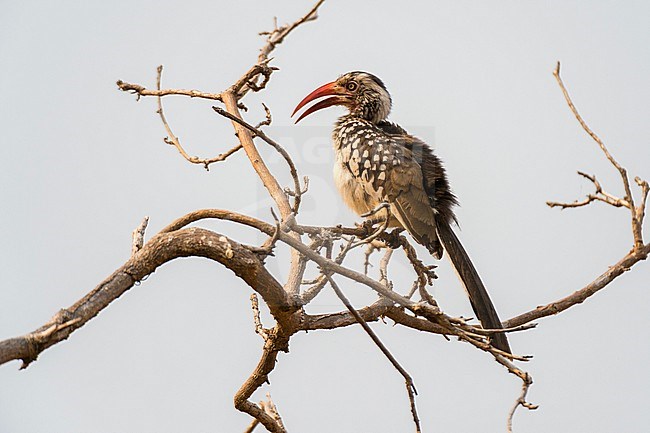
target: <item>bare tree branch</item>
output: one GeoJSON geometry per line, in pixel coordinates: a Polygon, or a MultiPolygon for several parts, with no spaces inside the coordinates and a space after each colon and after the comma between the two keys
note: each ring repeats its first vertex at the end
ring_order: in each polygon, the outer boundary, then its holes
{"type": "Polygon", "coordinates": [[[193,256],[209,258],[221,263],[236,274],[263,297],[274,316],[285,317],[290,310],[287,296],[282,287],[266,269],[256,255],[240,244],[222,235],[201,228],[190,228],[168,233],[162,233],[155,236],[124,264],[102,282],[93,290],[73,305],[60,311],[48,322],[29,334],[0,342],[0,365],[15,359],[23,359],[22,369],[34,361],[41,352],[55,344],[68,338],[70,334],[81,327],[125,292],[154,271],[161,265],[176,258],[193,256]]]}
{"type": "Polygon", "coordinates": [[[522,406],[530,410],[534,410],[538,409],[539,405],[534,405],[526,401],[526,397],[529,389],[532,384],[532,379],[529,375],[525,375],[527,376],[522,380],[522,390],[520,395],[515,402],[508,415],[507,420],[507,433],[513,433],[512,424],[514,415],[518,407],[522,406]]]}
{"type": "Polygon", "coordinates": [[[601,185],[594,175],[590,175],[580,171],[576,171],[579,175],[589,180],[594,184],[595,190],[595,194],[588,194],[586,199],[579,201],[577,200],[571,203],[566,203],[547,201],[546,204],[550,207],[560,207],[560,209],[581,207],[588,205],[594,201],[601,201],[615,207],[623,207],[630,208],[630,204],[627,200],[616,197],[604,191],[601,185]]]}
{"type": "Polygon", "coordinates": [[[259,137],[274,148],[283,158],[289,167],[290,173],[294,182],[294,190],[292,195],[294,198],[294,204],[292,208],[293,213],[297,213],[299,209],[302,194],[302,190],[297,170],[295,165],[291,157],[285,149],[278,143],[270,138],[262,131],[257,127],[251,125],[240,118],[219,107],[213,106],[213,110],[219,114],[244,127],[254,134],[255,136],[259,137]]]}
{"type": "Polygon", "coordinates": [[[621,259],[585,287],[564,298],[519,315],[504,322],[504,326],[509,327],[518,326],[539,318],[554,315],[582,302],[609,284],[616,278],[629,270],[638,262],[646,259],[650,251],[650,243],[643,245],[643,222],[645,214],[645,209],[649,187],[647,182],[635,176],[635,181],[641,189],[641,199],[640,204],[636,206],[631,192],[626,169],[620,165],[608,150],[602,141],[588,126],[577,111],[560,76],[560,63],[558,62],[553,74],[557,81],[568,105],[581,126],[597,144],[608,160],[619,172],[626,196],[622,199],[605,192],[595,176],[578,171],[579,175],[589,180],[594,184],[595,194],[589,194],[585,200],[569,203],[547,202],[550,207],[572,208],[585,206],[595,201],[600,201],[615,207],[627,207],[631,212],[631,223],[634,241],[632,250],[621,259]]]}
{"type": "Polygon", "coordinates": [[[269,414],[260,406],[248,400],[253,393],[264,384],[268,382],[268,376],[275,367],[278,351],[286,351],[287,353],[289,338],[293,331],[288,331],[278,324],[269,334],[265,342],[262,355],[254,371],[244,383],[234,396],[234,404],[237,409],[250,415],[259,421],[269,432],[278,433],[286,433],[284,426],[273,416],[269,414]]]}
{"type": "Polygon", "coordinates": [[[503,322],[504,327],[513,327],[521,325],[543,317],[554,315],[566,310],[571,307],[581,303],[600,290],[604,288],[616,278],[628,271],[638,262],[646,259],[650,253],[650,243],[637,250],[633,250],[590,283],[581,289],[564,298],[546,305],[539,306],[533,310],[524,313],[503,322]]]}
{"type": "Polygon", "coordinates": [[[415,403],[415,398],[417,391],[413,381],[410,375],[399,363],[388,349],[355,309],[330,275],[326,275],[328,280],[335,293],[373,341],[394,367],[404,378],[411,409],[413,420],[416,427],[416,432],[421,433],[420,423],[415,403]]]}
{"type": "MultiPolygon", "coordinates": [[[[189,155],[182,146],[178,137],[173,133],[164,113],[161,94],[156,96],[158,108],[157,112],[159,115],[168,135],[164,140],[168,145],[173,145],[186,160],[195,164],[202,164],[207,169],[209,169],[209,165],[213,163],[223,161],[242,148],[241,144],[235,146],[229,150],[215,157],[208,159],[204,159],[189,155]]],[[[156,84],[158,91],[160,91],[161,85],[163,67],[161,64],[157,69],[157,75],[156,84]]]]}
{"type": "Polygon", "coordinates": [[[638,176],[634,179],[641,191],[639,205],[635,204],[626,170],[613,157],[600,139],[586,124],[577,111],[559,75],[559,62],[554,75],[571,110],[582,127],[598,145],[607,158],[618,171],[623,182],[625,196],[620,198],[606,192],[594,175],[577,172],[593,184],[595,191],[584,199],[570,203],[548,202],[549,207],[571,208],[582,207],[598,201],[617,207],[627,207],[631,212],[634,246],[628,254],[593,281],[567,297],[516,316],[503,323],[505,329],[485,329],[444,313],[427,290],[436,277],[433,265],[427,265],[418,258],[416,249],[397,230],[386,232],[390,216],[387,205],[382,204],[367,215],[370,219],[357,227],[327,227],[300,225],[297,220],[302,196],[307,190],[307,178],[301,186],[297,169],[289,153],[259,128],[272,122],[271,110],[264,104],[265,119],[254,126],[242,118],[243,98],[249,91],[256,92],[266,88],[276,67],[270,66],[270,54],[297,26],[315,19],[323,0],[319,0],[308,12],[296,21],[262,33],[266,38],[255,63],[236,81],[220,93],[208,93],[195,90],[162,89],[162,66],[158,67],[156,90],[148,90],[140,85],[118,81],[118,87],[123,91],[157,98],[158,113],[169,137],[164,140],[174,146],[187,161],[206,166],[223,160],[243,148],[251,165],[278,209],[280,218],[271,210],[275,225],[240,213],[219,209],[201,209],[178,218],[145,243],[146,218],[133,233],[131,258],[83,298],[70,307],[60,311],[49,321],[31,333],[0,342],[0,364],[22,358],[24,369],[49,347],[67,338],[125,292],[155,271],[162,264],[180,257],[204,257],[223,264],[252,288],[251,305],[255,330],[265,341],[258,364],[234,396],[234,407],[254,418],[245,431],[252,432],[260,423],[270,432],[285,433],[286,429],[275,405],[267,393],[267,401],[252,402],[250,397],[268,381],[280,351],[288,352],[290,338],[297,332],[318,329],[335,329],[359,323],[404,378],[417,433],[421,430],[415,403],[416,391],[411,377],[382,343],[367,323],[388,317],[396,323],[409,328],[460,340],[488,353],[500,364],[522,381],[522,390],[507,417],[507,428],[511,433],[514,414],[520,406],[532,410],[538,408],[525,400],[533,379],[529,373],[519,368],[513,361],[528,361],[530,356],[513,355],[496,349],[489,344],[489,336],[495,332],[511,332],[527,330],[535,326],[530,321],[559,313],[586,300],[650,254],[650,244],[643,244],[642,228],[650,186],[638,176]],[[239,142],[236,146],[212,159],[200,159],[188,154],[172,131],[163,111],[162,98],[169,94],[220,101],[225,108],[213,107],[216,112],[231,121],[239,142]],[[247,246],[218,233],[189,225],[205,219],[216,219],[251,228],[269,237],[259,246],[247,246]],[[262,158],[253,140],[258,137],[273,147],[286,160],[294,186],[283,189],[262,158]],[[386,251],[379,263],[379,279],[367,276],[370,257],[366,255],[366,272],[362,273],[343,265],[344,260],[356,247],[365,246],[386,251]],[[336,274],[364,285],[381,296],[374,303],[355,310],[333,279],[336,274]],[[409,292],[405,287],[394,287],[388,276],[388,268],[394,249],[403,248],[414,274],[415,283],[409,292]],[[287,281],[283,285],[265,267],[264,260],[271,254],[277,240],[290,248],[291,256],[287,281]],[[347,308],[343,311],[313,315],[304,310],[328,282],[347,308]],[[258,294],[269,308],[275,322],[273,328],[265,328],[261,322],[258,294]],[[315,278],[306,282],[302,279],[309,266],[317,266],[315,278]],[[416,290],[420,292],[421,302],[411,300],[416,290]],[[311,241],[307,244],[302,240],[306,235],[311,241]]]}
{"type": "Polygon", "coordinates": [[[638,217],[638,212],[635,206],[634,199],[632,194],[626,169],[620,165],[616,159],[612,156],[602,141],[589,127],[580,115],[571,99],[560,75],[560,62],[558,61],[553,74],[561,90],[570,109],[583,129],[598,145],[609,161],[619,172],[624,188],[625,193],[624,200],[628,204],[624,206],[629,208],[631,212],[632,228],[634,239],[634,247],[638,249],[643,247],[642,221],[638,217]]]}
{"type": "Polygon", "coordinates": [[[152,96],[161,97],[171,95],[187,96],[193,98],[199,98],[218,101],[222,100],[221,93],[209,93],[196,90],[174,89],[166,89],[148,90],[143,86],[136,84],[129,83],[119,80],[116,83],[120,90],[137,94],[139,99],[142,96],[152,96]]]}

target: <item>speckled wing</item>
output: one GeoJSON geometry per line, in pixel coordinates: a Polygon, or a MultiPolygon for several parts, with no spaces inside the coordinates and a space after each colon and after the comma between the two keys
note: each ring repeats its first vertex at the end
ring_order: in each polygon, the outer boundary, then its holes
{"type": "Polygon", "coordinates": [[[422,149],[426,147],[422,142],[408,135],[397,135],[392,132],[406,133],[404,130],[392,124],[390,130],[386,131],[368,122],[356,119],[347,119],[340,123],[334,131],[335,148],[341,149],[337,161],[345,170],[335,169],[335,178],[339,189],[348,205],[360,214],[372,209],[382,202],[388,202],[391,207],[391,225],[400,225],[409,231],[415,240],[426,247],[435,257],[440,258],[443,250],[436,233],[436,215],[423,176],[423,169],[418,158],[422,152],[416,156],[412,149],[422,149]]]}
{"type": "Polygon", "coordinates": [[[375,190],[382,191],[381,200],[390,203],[391,213],[412,236],[419,243],[423,245],[437,258],[441,258],[443,251],[436,232],[436,215],[424,186],[422,168],[411,151],[392,138],[386,138],[381,145],[383,152],[390,156],[386,163],[382,165],[373,188],[375,190]]]}

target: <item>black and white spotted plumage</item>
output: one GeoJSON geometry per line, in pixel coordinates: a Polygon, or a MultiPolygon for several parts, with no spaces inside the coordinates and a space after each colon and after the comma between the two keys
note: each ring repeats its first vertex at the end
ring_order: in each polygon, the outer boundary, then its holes
{"type": "MultiPolygon", "coordinates": [[[[439,259],[442,255],[442,247],[438,241],[436,231],[428,228],[434,227],[437,210],[430,202],[435,199],[435,189],[426,190],[421,166],[418,162],[418,156],[413,151],[412,142],[422,143],[416,139],[405,134],[395,135],[388,134],[378,125],[351,115],[340,117],[333,131],[333,140],[336,153],[335,181],[340,192],[347,204],[360,214],[371,211],[384,201],[390,204],[392,220],[390,226],[403,226],[415,237],[418,242],[424,245],[439,259]]],[[[416,151],[421,150],[423,146],[416,146],[416,151]]]]}
{"type": "MultiPolygon", "coordinates": [[[[445,170],[440,160],[426,143],[408,133],[398,125],[386,120],[391,108],[391,98],[382,81],[373,75],[365,72],[356,71],[344,75],[334,82],[321,86],[305,98],[297,107],[296,111],[312,100],[325,96],[333,96],[317,103],[306,111],[298,120],[315,111],[333,105],[343,105],[349,109],[349,113],[339,118],[335,125],[332,136],[336,159],[334,170],[335,183],[345,202],[352,210],[361,215],[368,213],[384,202],[390,205],[390,226],[405,228],[417,242],[426,247],[433,256],[440,258],[445,250],[467,291],[473,310],[484,327],[490,329],[501,329],[502,325],[486,290],[469,257],[450,226],[457,221],[452,209],[458,202],[449,186],[445,170]]],[[[505,334],[497,333],[492,336],[492,344],[499,349],[511,352],[505,334]]]]}

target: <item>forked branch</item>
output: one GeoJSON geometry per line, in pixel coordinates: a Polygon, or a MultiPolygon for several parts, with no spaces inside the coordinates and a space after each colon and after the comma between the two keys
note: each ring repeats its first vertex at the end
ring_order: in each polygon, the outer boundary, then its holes
{"type": "Polygon", "coordinates": [[[569,204],[563,204],[552,202],[548,203],[549,207],[560,206],[564,208],[569,207],[579,207],[590,203],[596,199],[617,207],[625,207],[629,209],[631,214],[632,229],[635,249],[642,249],[644,245],[642,227],[646,201],[648,193],[647,182],[638,178],[634,178],[641,189],[642,198],[639,207],[635,207],[635,201],[631,189],[627,171],[613,156],[600,138],[585,122],[575,106],[566,88],[560,75],[560,62],[557,62],[556,67],[553,73],[567,103],[570,109],[583,129],[597,144],[608,160],[616,169],[619,172],[625,193],[622,199],[616,198],[603,192],[599,185],[594,178],[579,172],[583,176],[591,180],[596,185],[596,193],[592,198],[588,197],[586,201],[569,204]]]}
{"type": "Polygon", "coordinates": [[[625,207],[631,211],[631,224],[634,242],[631,251],[586,286],[570,295],[557,301],[541,306],[512,318],[504,322],[504,326],[509,327],[518,326],[543,317],[557,314],[575,305],[582,303],[591,296],[605,287],[619,276],[628,271],[637,263],[646,259],[650,253],[650,243],[643,244],[643,225],[649,189],[648,183],[640,178],[635,176],[635,181],[641,191],[641,199],[637,207],[634,202],[626,169],[614,158],[603,142],[589,127],[579,114],[560,76],[560,64],[559,61],[553,73],[569,107],[583,129],[597,144],[608,160],[619,172],[625,193],[624,198],[619,198],[604,191],[596,177],[579,171],[578,174],[592,182],[595,188],[595,192],[588,195],[586,199],[569,203],[547,202],[549,207],[572,208],[585,206],[595,201],[599,201],[615,207],[625,207]]]}

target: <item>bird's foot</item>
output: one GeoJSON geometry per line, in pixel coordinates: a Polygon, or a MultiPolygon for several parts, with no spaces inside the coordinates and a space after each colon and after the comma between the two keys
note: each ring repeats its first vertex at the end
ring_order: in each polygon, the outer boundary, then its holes
{"type": "Polygon", "coordinates": [[[399,249],[402,245],[402,239],[400,233],[405,230],[402,228],[396,228],[390,232],[386,232],[382,233],[381,239],[382,239],[388,248],[395,249],[399,249]]]}
{"type": "MultiPolygon", "coordinates": [[[[367,218],[377,214],[382,210],[385,209],[388,213],[391,205],[387,202],[381,202],[373,209],[368,212],[361,214],[362,217],[367,218]]],[[[385,211],[384,214],[386,213],[385,211]]]]}
{"type": "Polygon", "coordinates": [[[376,220],[372,219],[367,219],[360,223],[355,223],[355,225],[358,229],[362,229],[363,233],[361,235],[361,239],[366,238],[370,236],[374,231],[374,225],[378,223],[376,220]]]}

